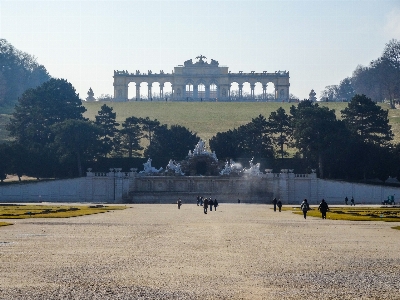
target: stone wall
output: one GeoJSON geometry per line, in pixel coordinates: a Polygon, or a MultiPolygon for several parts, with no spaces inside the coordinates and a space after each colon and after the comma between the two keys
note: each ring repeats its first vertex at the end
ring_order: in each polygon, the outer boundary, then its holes
{"type": "Polygon", "coordinates": [[[72,179],[0,185],[0,202],[95,202],[118,203],[175,203],[179,197],[186,203],[194,203],[197,196],[217,198],[219,202],[237,202],[238,198],[243,203],[265,203],[269,204],[274,197],[281,199],[284,204],[300,204],[303,199],[307,198],[311,204],[318,204],[323,197],[330,204],[343,204],[345,196],[349,198],[354,197],[357,204],[379,204],[390,195],[395,195],[396,203],[400,202],[400,188],[383,186],[351,183],[340,181],[318,179],[315,173],[309,174],[296,174],[289,172],[263,174],[259,176],[240,177],[236,176],[144,176],[135,172],[121,172],[118,168],[116,172],[98,173],[88,172],[86,177],[72,179]]]}

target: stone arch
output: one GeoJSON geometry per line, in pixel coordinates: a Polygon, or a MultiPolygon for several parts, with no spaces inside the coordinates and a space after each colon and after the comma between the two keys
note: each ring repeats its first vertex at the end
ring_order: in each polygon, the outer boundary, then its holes
{"type": "Polygon", "coordinates": [[[233,81],[230,83],[229,92],[229,96],[230,100],[238,100],[239,98],[239,83],[237,81],[233,81]]]}

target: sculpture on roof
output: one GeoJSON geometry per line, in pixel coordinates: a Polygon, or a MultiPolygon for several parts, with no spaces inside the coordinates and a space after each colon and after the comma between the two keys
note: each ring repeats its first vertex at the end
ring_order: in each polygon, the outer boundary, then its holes
{"type": "Polygon", "coordinates": [[[95,101],[96,99],[94,97],[94,93],[91,87],[90,86],[88,93],[87,91],[88,98],[87,96],[86,101],[95,101]]]}

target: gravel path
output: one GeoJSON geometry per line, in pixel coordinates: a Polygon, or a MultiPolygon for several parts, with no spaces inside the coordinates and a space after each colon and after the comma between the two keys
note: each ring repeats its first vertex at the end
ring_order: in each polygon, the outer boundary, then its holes
{"type": "Polygon", "coordinates": [[[144,205],[130,205],[127,210],[67,219],[29,219],[13,221],[15,225],[0,228],[0,299],[201,299],[400,299],[400,231],[391,229],[400,223],[331,221],[308,217],[307,221],[291,212],[274,212],[268,205],[223,204],[215,211],[203,215],[202,208],[192,204],[184,204],[179,211],[175,205],[144,205]]]}

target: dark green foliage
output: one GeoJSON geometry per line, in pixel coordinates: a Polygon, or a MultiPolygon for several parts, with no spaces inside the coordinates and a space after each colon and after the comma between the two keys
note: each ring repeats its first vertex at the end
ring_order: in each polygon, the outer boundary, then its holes
{"type": "Polygon", "coordinates": [[[284,150],[284,145],[289,146],[292,136],[292,129],[291,118],[286,114],[285,110],[281,107],[275,112],[271,112],[271,113],[268,119],[268,131],[272,136],[272,140],[274,145],[277,149],[276,151],[278,156],[279,155],[282,159],[284,156],[288,156],[288,152],[284,150]]]}
{"type": "Polygon", "coordinates": [[[337,134],[340,125],[336,119],[334,110],[330,110],[326,107],[319,107],[318,104],[314,104],[310,101],[302,101],[297,107],[293,106],[291,108],[293,132],[294,144],[305,159],[309,160],[310,164],[318,165],[319,173],[322,178],[324,177],[324,163],[331,147],[338,147],[337,143],[340,138],[337,134]]]}
{"type": "Polygon", "coordinates": [[[145,138],[147,138],[149,142],[149,145],[151,145],[152,141],[152,137],[156,129],[160,126],[160,122],[157,119],[153,120],[152,120],[148,117],[144,118],[140,118],[139,121],[140,119],[141,130],[143,133],[142,137],[145,138]]]}
{"type": "Polygon", "coordinates": [[[400,99],[400,41],[393,39],[385,45],[385,48],[381,57],[372,61],[368,67],[360,66],[353,72],[353,77],[352,82],[356,93],[360,94],[364,94],[375,101],[382,101],[385,99],[389,100],[392,107],[394,108],[394,101],[400,99]]]}
{"type": "Polygon", "coordinates": [[[100,137],[101,141],[102,141],[103,147],[102,151],[105,156],[115,149],[115,143],[119,139],[115,139],[116,135],[117,137],[119,123],[116,122],[116,114],[111,107],[104,104],[101,109],[95,117],[95,124],[99,125],[102,129],[102,133],[100,137]]]}
{"type": "Polygon", "coordinates": [[[378,145],[387,145],[392,140],[393,136],[390,124],[389,126],[388,112],[379,107],[378,105],[369,98],[364,95],[355,95],[352,99],[347,108],[341,111],[343,119],[347,127],[354,135],[356,137],[360,138],[362,142],[378,145]]]}
{"type": "Polygon", "coordinates": [[[44,146],[51,142],[51,137],[50,126],[54,124],[62,122],[68,119],[84,120],[82,115],[86,110],[82,105],[81,101],[75,91],[72,85],[63,79],[51,79],[37,88],[28,90],[23,94],[15,108],[12,118],[7,128],[10,132],[10,135],[15,138],[17,142],[29,146],[34,144],[38,144],[44,146]]]}
{"type": "Polygon", "coordinates": [[[139,155],[137,151],[139,151],[143,149],[140,144],[140,140],[142,136],[142,133],[140,125],[140,119],[132,116],[127,118],[122,124],[122,128],[119,132],[117,138],[116,138],[118,142],[115,143],[116,147],[116,152],[120,154],[120,156],[127,154],[129,158],[132,158],[134,153],[136,157],[139,155]]]}
{"type": "Polygon", "coordinates": [[[273,150],[271,136],[269,135],[268,124],[267,120],[260,114],[257,118],[253,118],[250,123],[243,125],[236,129],[226,132],[218,134],[210,140],[210,146],[211,150],[216,152],[219,158],[223,160],[242,158],[254,158],[258,159],[265,158],[269,158],[273,157],[273,150]]]}
{"type": "Polygon", "coordinates": [[[50,79],[50,77],[45,67],[37,63],[35,57],[16,49],[4,39],[0,39],[0,106],[12,106],[22,94],[26,90],[30,88],[34,88],[46,81],[50,79]]]}
{"type": "Polygon", "coordinates": [[[173,125],[168,129],[166,124],[161,126],[158,126],[154,133],[152,142],[144,152],[145,157],[151,157],[155,165],[161,166],[165,166],[170,159],[178,161],[183,160],[187,156],[189,151],[194,149],[195,146],[199,140],[199,137],[184,127],[179,125],[173,125]]]}
{"type": "Polygon", "coordinates": [[[238,145],[238,132],[237,128],[232,130],[229,130],[225,132],[220,132],[215,135],[217,136],[212,137],[209,142],[210,148],[217,153],[219,159],[223,160],[236,159],[240,156],[238,145]]]}
{"type": "Polygon", "coordinates": [[[78,175],[83,176],[82,164],[86,161],[93,161],[96,156],[102,151],[102,141],[98,138],[102,133],[102,128],[90,121],[82,120],[70,119],[53,125],[50,129],[54,135],[54,141],[52,145],[56,150],[59,156],[61,162],[66,161],[75,162],[77,166],[78,175]]]}

